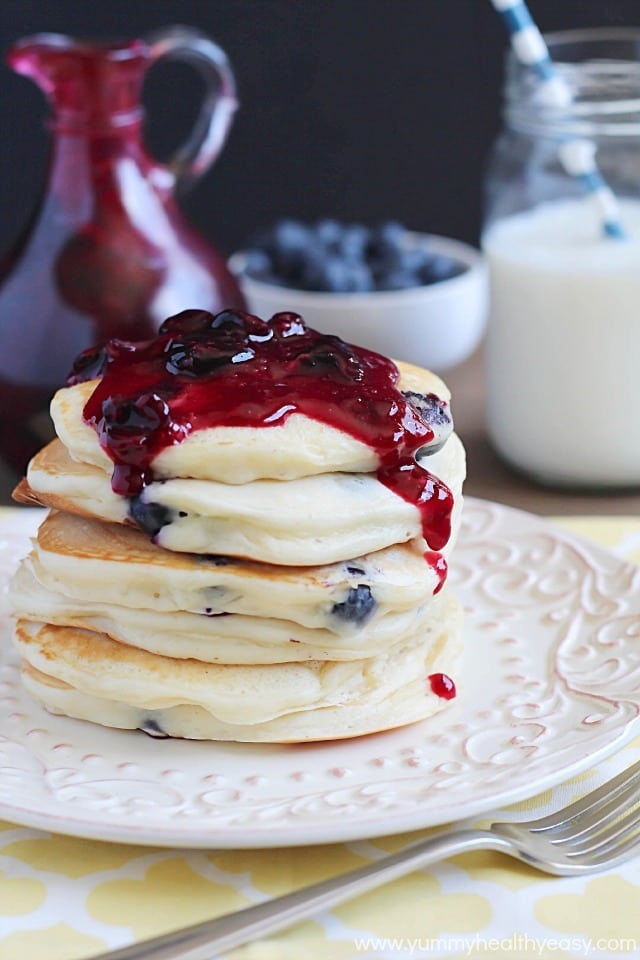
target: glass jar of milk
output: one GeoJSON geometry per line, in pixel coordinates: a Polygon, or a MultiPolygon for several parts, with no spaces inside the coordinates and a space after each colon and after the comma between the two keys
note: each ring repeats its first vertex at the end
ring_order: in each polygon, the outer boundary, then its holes
{"type": "Polygon", "coordinates": [[[490,267],[491,307],[487,344],[488,429],[492,443],[505,461],[546,485],[613,490],[640,486],[640,29],[566,31],[546,37],[553,62],[573,95],[569,107],[550,107],[538,102],[540,81],[509,57],[505,90],[505,130],[499,137],[489,164],[483,245],[490,267]],[[604,236],[598,210],[579,179],[566,173],[557,152],[560,145],[578,137],[594,143],[598,168],[616,196],[626,240],[604,236]]]}

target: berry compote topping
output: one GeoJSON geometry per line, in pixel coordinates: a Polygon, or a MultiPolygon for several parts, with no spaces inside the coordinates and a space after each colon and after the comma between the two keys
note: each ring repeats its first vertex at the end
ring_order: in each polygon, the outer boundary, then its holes
{"type": "Polygon", "coordinates": [[[425,551],[424,558],[427,563],[434,571],[437,577],[437,582],[433,592],[434,595],[440,592],[443,587],[447,577],[448,569],[447,560],[441,553],[433,551],[425,551]]]}
{"type": "Polygon", "coordinates": [[[68,379],[69,385],[99,377],[100,381],[84,408],[84,419],[96,429],[101,444],[115,464],[111,483],[115,493],[134,499],[154,478],[152,461],[165,447],[182,442],[192,431],[217,426],[277,428],[295,411],[340,429],[373,448],[379,457],[378,480],[420,510],[424,537],[432,550],[440,550],[449,538],[453,496],[447,486],[415,461],[415,453],[435,440],[435,432],[421,413],[396,387],[399,375],[396,364],[379,354],[307,328],[299,315],[290,312],[276,313],[268,323],[244,312],[226,310],[214,316],[204,310],[188,310],[164,321],[155,340],[135,344],[117,340],[79,355],[68,379]]]}
{"type": "Polygon", "coordinates": [[[443,673],[435,673],[428,676],[428,679],[432,692],[439,697],[446,700],[450,700],[456,697],[456,689],[454,681],[447,675],[443,673]]]}

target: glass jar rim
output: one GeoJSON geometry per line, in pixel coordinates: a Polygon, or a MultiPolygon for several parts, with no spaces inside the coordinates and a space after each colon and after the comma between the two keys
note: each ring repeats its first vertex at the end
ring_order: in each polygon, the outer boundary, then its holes
{"type": "Polygon", "coordinates": [[[609,41],[614,42],[636,40],[640,45],[640,26],[601,26],[597,27],[578,28],[545,32],[543,37],[551,53],[553,48],[559,43],[567,44],[572,43],[578,43],[585,44],[597,41],[609,41]]]}
{"type": "Polygon", "coordinates": [[[542,85],[532,68],[520,64],[511,50],[506,57],[504,94],[505,98],[504,118],[510,127],[526,133],[556,137],[640,136],[640,27],[597,27],[552,32],[544,36],[558,74],[567,84],[572,94],[569,104],[561,107],[543,102],[539,96],[542,85]]]}

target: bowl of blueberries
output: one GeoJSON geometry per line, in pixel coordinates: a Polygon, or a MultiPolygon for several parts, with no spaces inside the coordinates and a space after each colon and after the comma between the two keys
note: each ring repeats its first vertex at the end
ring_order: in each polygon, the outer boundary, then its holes
{"type": "Polygon", "coordinates": [[[294,219],[283,219],[255,234],[246,249],[231,256],[230,267],[238,278],[250,311],[265,319],[284,309],[300,313],[311,327],[400,360],[411,362],[441,372],[465,360],[477,348],[485,329],[487,309],[487,270],[482,254],[474,248],[454,239],[413,232],[396,222],[387,222],[375,227],[324,219],[310,225],[294,219]]]}

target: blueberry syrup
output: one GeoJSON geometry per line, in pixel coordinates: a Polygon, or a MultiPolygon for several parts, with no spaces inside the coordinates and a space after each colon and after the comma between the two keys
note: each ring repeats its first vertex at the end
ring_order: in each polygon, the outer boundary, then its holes
{"type": "Polygon", "coordinates": [[[446,700],[450,700],[456,697],[456,689],[454,681],[448,675],[441,673],[436,673],[428,676],[428,679],[432,692],[439,697],[446,700]]]}
{"type": "Polygon", "coordinates": [[[100,381],[84,408],[84,419],[96,429],[101,445],[113,461],[112,488],[116,494],[134,499],[155,479],[151,464],[160,450],[183,441],[192,431],[217,426],[278,428],[295,411],[344,431],[374,449],[379,457],[378,480],[420,510],[424,538],[432,550],[439,550],[448,542],[453,498],[447,486],[415,461],[415,453],[435,440],[434,430],[396,386],[400,373],[392,361],[376,353],[307,328],[299,315],[289,312],[278,313],[268,322],[243,312],[226,310],[215,316],[203,310],[187,310],[163,322],[156,339],[139,343],[116,340],[80,354],[67,381],[70,385],[100,377],[100,381]]]}
{"type": "Polygon", "coordinates": [[[435,595],[440,592],[443,587],[447,577],[448,567],[446,559],[441,553],[434,551],[428,551],[424,553],[424,558],[427,563],[434,571],[437,577],[437,582],[432,593],[435,595]]]}

